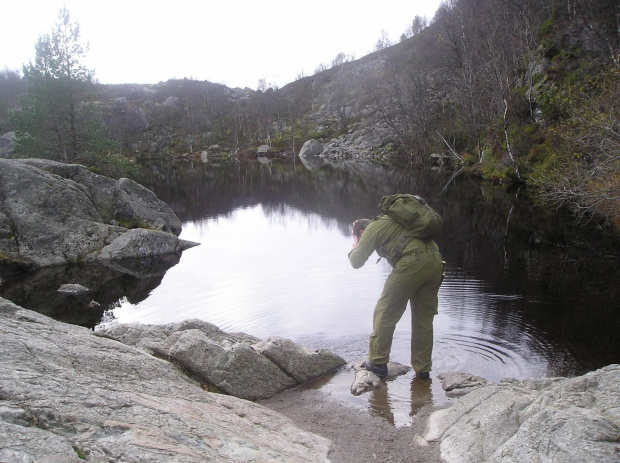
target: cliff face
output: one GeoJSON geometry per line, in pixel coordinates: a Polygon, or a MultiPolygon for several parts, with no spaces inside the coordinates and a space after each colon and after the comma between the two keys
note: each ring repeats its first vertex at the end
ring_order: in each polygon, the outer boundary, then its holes
{"type": "Polygon", "coordinates": [[[266,144],[271,148],[269,156],[298,154],[304,141],[313,139],[334,145],[327,146],[324,154],[332,159],[369,158],[379,156],[388,158],[402,141],[392,126],[387,123],[369,92],[386,68],[388,61],[401,58],[401,54],[408,53],[415,41],[407,40],[388,49],[372,53],[358,60],[346,61],[310,76],[301,78],[281,88],[268,88],[263,91],[227,87],[205,81],[171,80],[154,85],[124,85],[100,86],[101,105],[109,135],[121,142],[128,155],[197,155],[213,146],[223,155],[257,155],[259,147],[266,144]]]}

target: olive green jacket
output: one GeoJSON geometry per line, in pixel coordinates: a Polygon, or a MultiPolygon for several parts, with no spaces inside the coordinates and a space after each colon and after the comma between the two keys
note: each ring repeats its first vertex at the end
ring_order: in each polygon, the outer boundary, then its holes
{"type": "MultiPolygon", "coordinates": [[[[395,248],[399,236],[406,232],[406,228],[401,225],[386,215],[382,215],[368,224],[362,235],[358,245],[348,255],[352,267],[356,269],[362,267],[373,252],[376,251],[379,256],[387,259],[393,265],[392,259],[395,253],[395,248]]],[[[404,248],[403,256],[421,251],[438,251],[438,247],[434,241],[430,239],[425,240],[413,238],[404,248]]]]}

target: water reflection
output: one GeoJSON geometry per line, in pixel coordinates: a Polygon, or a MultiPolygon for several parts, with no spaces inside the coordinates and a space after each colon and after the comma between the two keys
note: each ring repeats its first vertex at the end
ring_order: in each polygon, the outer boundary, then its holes
{"type": "Polygon", "coordinates": [[[347,336],[367,332],[368,317],[350,317],[353,307],[367,308],[367,291],[379,292],[385,270],[384,265],[375,266],[360,274],[354,274],[345,256],[351,245],[349,237],[343,235],[334,220],[323,220],[319,215],[308,215],[289,207],[266,209],[259,205],[236,210],[227,216],[185,224],[181,237],[202,244],[183,253],[180,265],[168,271],[160,286],[152,291],[149,298],[139,304],[124,303],[114,311],[115,318],[122,323],[137,321],[158,324],[174,322],[189,318],[199,318],[210,321],[226,331],[241,331],[263,338],[276,335],[296,339],[309,335],[347,336]]]}
{"type": "Polygon", "coordinates": [[[147,298],[152,290],[159,286],[166,271],[179,262],[179,256],[174,254],[141,259],[129,259],[122,261],[93,264],[72,265],[47,268],[34,272],[4,275],[0,282],[0,295],[25,308],[30,309],[64,322],[93,328],[104,320],[113,321],[112,311],[123,302],[137,304],[147,298]],[[89,289],[88,293],[77,295],[70,295],[57,291],[63,284],[79,284],[89,289]]]}
{"type": "MultiPolygon", "coordinates": [[[[227,331],[243,331],[259,337],[284,336],[313,348],[327,347],[350,362],[366,355],[374,305],[390,270],[386,262],[372,259],[360,270],[352,270],[345,255],[351,247],[350,224],[356,218],[375,215],[378,201],[385,193],[406,192],[423,195],[444,217],[445,230],[438,243],[448,264],[446,278],[440,290],[439,314],[436,318],[433,381],[416,381],[411,373],[388,383],[385,388],[355,398],[348,392],[354,374],[346,369],[313,385],[351,405],[383,417],[398,426],[407,424],[424,404],[447,401],[435,376],[442,371],[463,371],[493,380],[579,374],[620,360],[619,315],[620,247],[617,240],[592,229],[577,229],[555,212],[533,209],[527,199],[527,191],[511,192],[440,172],[390,170],[366,164],[312,166],[312,171],[299,162],[272,162],[266,167],[257,163],[214,166],[197,162],[152,164],[142,169],[136,179],[170,204],[184,223],[181,237],[202,244],[184,252],[178,264],[152,276],[119,272],[93,277],[84,286],[109,288],[105,295],[97,295],[109,308],[104,324],[119,322],[166,323],[199,317],[227,331]]],[[[101,312],[85,312],[82,301],[66,313],[51,294],[60,284],[47,274],[29,283],[30,290],[20,290],[13,280],[0,285],[2,295],[18,303],[20,293],[38,310],[64,320],[91,326],[102,322],[101,312]]],[[[409,363],[410,328],[409,309],[395,330],[392,360],[409,363]]],[[[60,273],[63,282],[80,283],[79,275],[60,273]]]]}
{"type": "Polygon", "coordinates": [[[432,380],[421,380],[417,378],[407,379],[403,381],[399,381],[402,385],[409,384],[409,389],[408,391],[401,387],[395,387],[397,383],[391,382],[386,383],[386,386],[375,389],[369,393],[370,396],[368,400],[370,410],[372,415],[382,417],[394,426],[400,426],[408,424],[412,418],[424,407],[434,404],[432,390],[432,380]],[[409,409],[405,404],[410,403],[409,409]]]}

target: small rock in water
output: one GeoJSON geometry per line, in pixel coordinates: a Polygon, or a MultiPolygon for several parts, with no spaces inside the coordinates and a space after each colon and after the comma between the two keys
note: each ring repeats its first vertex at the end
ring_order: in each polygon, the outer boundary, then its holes
{"type": "Polygon", "coordinates": [[[481,377],[465,373],[455,372],[447,372],[437,376],[442,381],[442,388],[445,390],[448,397],[460,397],[467,394],[472,391],[488,384],[487,380],[481,377]]]}
{"type": "MultiPolygon", "coordinates": [[[[356,396],[373,389],[380,387],[382,384],[382,378],[367,370],[363,367],[364,359],[361,359],[349,365],[355,372],[355,378],[350,389],[351,393],[356,396]]],[[[389,380],[406,373],[411,370],[411,367],[395,362],[387,362],[388,374],[383,380],[389,380]]]]}
{"type": "Polygon", "coordinates": [[[90,290],[87,288],[81,285],[77,284],[64,284],[58,289],[58,293],[59,292],[75,295],[81,295],[89,292],[90,290]]]}

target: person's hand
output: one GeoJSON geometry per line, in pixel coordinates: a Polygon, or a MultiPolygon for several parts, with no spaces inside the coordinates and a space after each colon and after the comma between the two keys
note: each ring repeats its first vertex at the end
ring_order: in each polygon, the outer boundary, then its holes
{"type": "Polygon", "coordinates": [[[352,231],[354,238],[353,248],[357,247],[359,243],[367,225],[371,222],[369,219],[358,219],[352,223],[352,231]]]}
{"type": "Polygon", "coordinates": [[[358,220],[357,220],[353,222],[352,227],[352,232],[354,237],[353,248],[356,248],[359,243],[359,241],[361,237],[361,232],[360,235],[358,235],[356,233],[356,227],[358,223],[358,220]]]}

